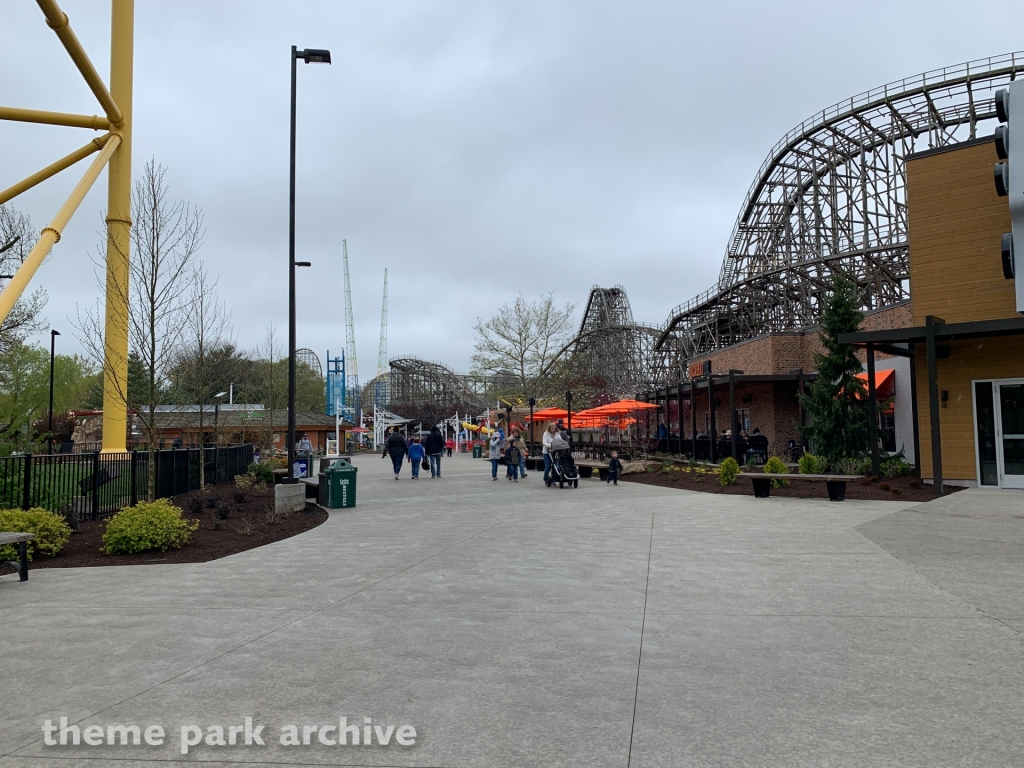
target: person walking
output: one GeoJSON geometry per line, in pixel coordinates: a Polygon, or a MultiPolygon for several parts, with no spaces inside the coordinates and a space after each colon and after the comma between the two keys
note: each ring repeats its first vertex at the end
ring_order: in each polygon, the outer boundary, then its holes
{"type": "Polygon", "coordinates": [[[508,469],[508,479],[514,482],[518,482],[518,474],[521,457],[521,452],[519,448],[519,441],[513,438],[508,441],[508,446],[505,451],[505,456],[508,469]]]}
{"type": "Polygon", "coordinates": [[[414,437],[407,453],[408,459],[411,465],[412,479],[418,479],[420,467],[425,454],[425,449],[418,437],[414,437]]]}
{"type": "Polygon", "coordinates": [[[501,439],[498,433],[496,432],[490,436],[489,443],[489,457],[492,467],[492,480],[496,481],[497,477],[497,473],[501,455],[501,439]]]}
{"type": "Polygon", "coordinates": [[[441,458],[445,446],[443,437],[438,427],[435,424],[431,429],[426,439],[424,448],[429,460],[429,464],[432,478],[441,476],[441,458]]]}
{"type": "Polygon", "coordinates": [[[605,483],[610,482],[617,486],[617,481],[619,474],[622,470],[623,466],[621,462],[618,458],[617,451],[613,450],[610,455],[611,456],[608,468],[608,476],[605,483]]]}
{"type": "Polygon", "coordinates": [[[382,458],[390,455],[393,464],[395,481],[399,480],[399,474],[403,464],[403,460],[408,452],[408,447],[404,438],[400,433],[397,427],[395,427],[385,444],[382,458]]]}
{"type": "Polygon", "coordinates": [[[445,443],[445,447],[447,452],[447,456],[451,459],[455,444],[453,440],[449,438],[445,443]]]}
{"type": "Polygon", "coordinates": [[[519,457],[518,468],[519,476],[525,479],[527,475],[526,474],[525,458],[527,457],[528,451],[526,443],[521,434],[519,428],[513,428],[512,433],[512,438],[517,444],[519,451],[519,457]]]}
{"type": "Polygon", "coordinates": [[[558,427],[552,422],[543,434],[542,443],[542,456],[544,464],[544,480],[546,485],[548,485],[551,468],[551,458],[549,450],[552,441],[558,433],[558,427]]]}

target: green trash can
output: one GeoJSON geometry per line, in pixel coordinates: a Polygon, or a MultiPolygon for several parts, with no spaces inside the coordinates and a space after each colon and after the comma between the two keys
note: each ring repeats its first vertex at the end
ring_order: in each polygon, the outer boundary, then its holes
{"type": "Polygon", "coordinates": [[[472,451],[472,458],[477,459],[482,458],[483,445],[478,444],[474,444],[472,451]]]}
{"type": "Polygon", "coordinates": [[[356,506],[356,482],[357,468],[344,459],[337,459],[325,471],[325,476],[327,483],[327,508],[332,509],[351,508],[356,506]]]}

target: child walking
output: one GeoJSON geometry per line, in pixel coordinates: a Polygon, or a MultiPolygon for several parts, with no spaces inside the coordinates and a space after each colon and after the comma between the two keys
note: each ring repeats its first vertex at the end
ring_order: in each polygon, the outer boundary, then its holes
{"type": "Polygon", "coordinates": [[[408,449],[408,459],[411,465],[412,479],[418,479],[419,472],[421,467],[421,463],[425,455],[424,447],[420,442],[420,437],[414,437],[411,444],[408,449]]]}
{"type": "Polygon", "coordinates": [[[508,480],[518,482],[519,466],[521,457],[521,453],[516,440],[511,440],[505,452],[505,456],[508,470],[508,480]]]}
{"type": "Polygon", "coordinates": [[[613,482],[613,484],[617,486],[617,482],[618,476],[623,467],[622,463],[617,457],[617,451],[612,450],[608,468],[608,476],[606,482],[613,482]]]}

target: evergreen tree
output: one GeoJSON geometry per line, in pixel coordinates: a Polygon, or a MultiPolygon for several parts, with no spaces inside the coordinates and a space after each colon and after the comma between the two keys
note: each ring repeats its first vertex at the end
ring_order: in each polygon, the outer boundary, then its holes
{"type": "Polygon", "coordinates": [[[863,318],[858,303],[854,283],[843,277],[837,277],[833,293],[827,300],[821,320],[822,331],[818,334],[826,353],[815,355],[814,362],[819,376],[799,399],[810,418],[809,426],[801,428],[810,441],[813,452],[828,459],[830,464],[842,458],[863,455],[868,447],[869,406],[865,385],[856,376],[863,368],[853,345],[838,343],[838,334],[858,331],[863,318]]]}

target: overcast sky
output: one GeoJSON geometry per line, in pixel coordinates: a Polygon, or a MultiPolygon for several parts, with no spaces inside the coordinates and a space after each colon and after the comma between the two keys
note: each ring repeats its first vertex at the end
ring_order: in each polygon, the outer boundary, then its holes
{"type": "MultiPolygon", "coordinates": [[[[412,354],[468,370],[474,335],[472,324],[521,292],[530,298],[553,289],[558,300],[582,305],[592,284],[625,286],[637,320],[661,325],[671,308],[713,284],[741,201],[767,152],[786,131],[820,109],[877,85],[932,69],[1024,48],[1024,4],[1000,3],[997,23],[989,12],[965,13],[962,2],[763,3],[523,2],[243,2],[138,0],[136,8],[134,170],[152,156],[167,167],[171,195],[203,207],[208,228],[202,255],[232,313],[238,343],[253,347],[271,322],[286,330],[289,46],[330,48],[334,66],[299,65],[297,258],[314,264],[299,273],[298,341],[321,355],[345,348],[341,239],[348,241],[361,380],[375,374],[384,268],[390,269],[389,355],[412,354]]],[[[93,114],[101,111],[31,0],[0,0],[0,104],[93,114]]],[[[84,203],[35,280],[49,291],[47,314],[64,350],[77,351],[69,317],[98,298],[89,255],[96,247],[106,197],[104,176],[84,203]]],[[[88,130],[0,122],[0,187],[5,187],[88,141],[88,130]]],[[[61,0],[76,32],[104,76],[108,72],[109,5],[99,0],[61,0]]],[[[43,228],[86,167],[83,163],[13,201],[43,228]]]]}

